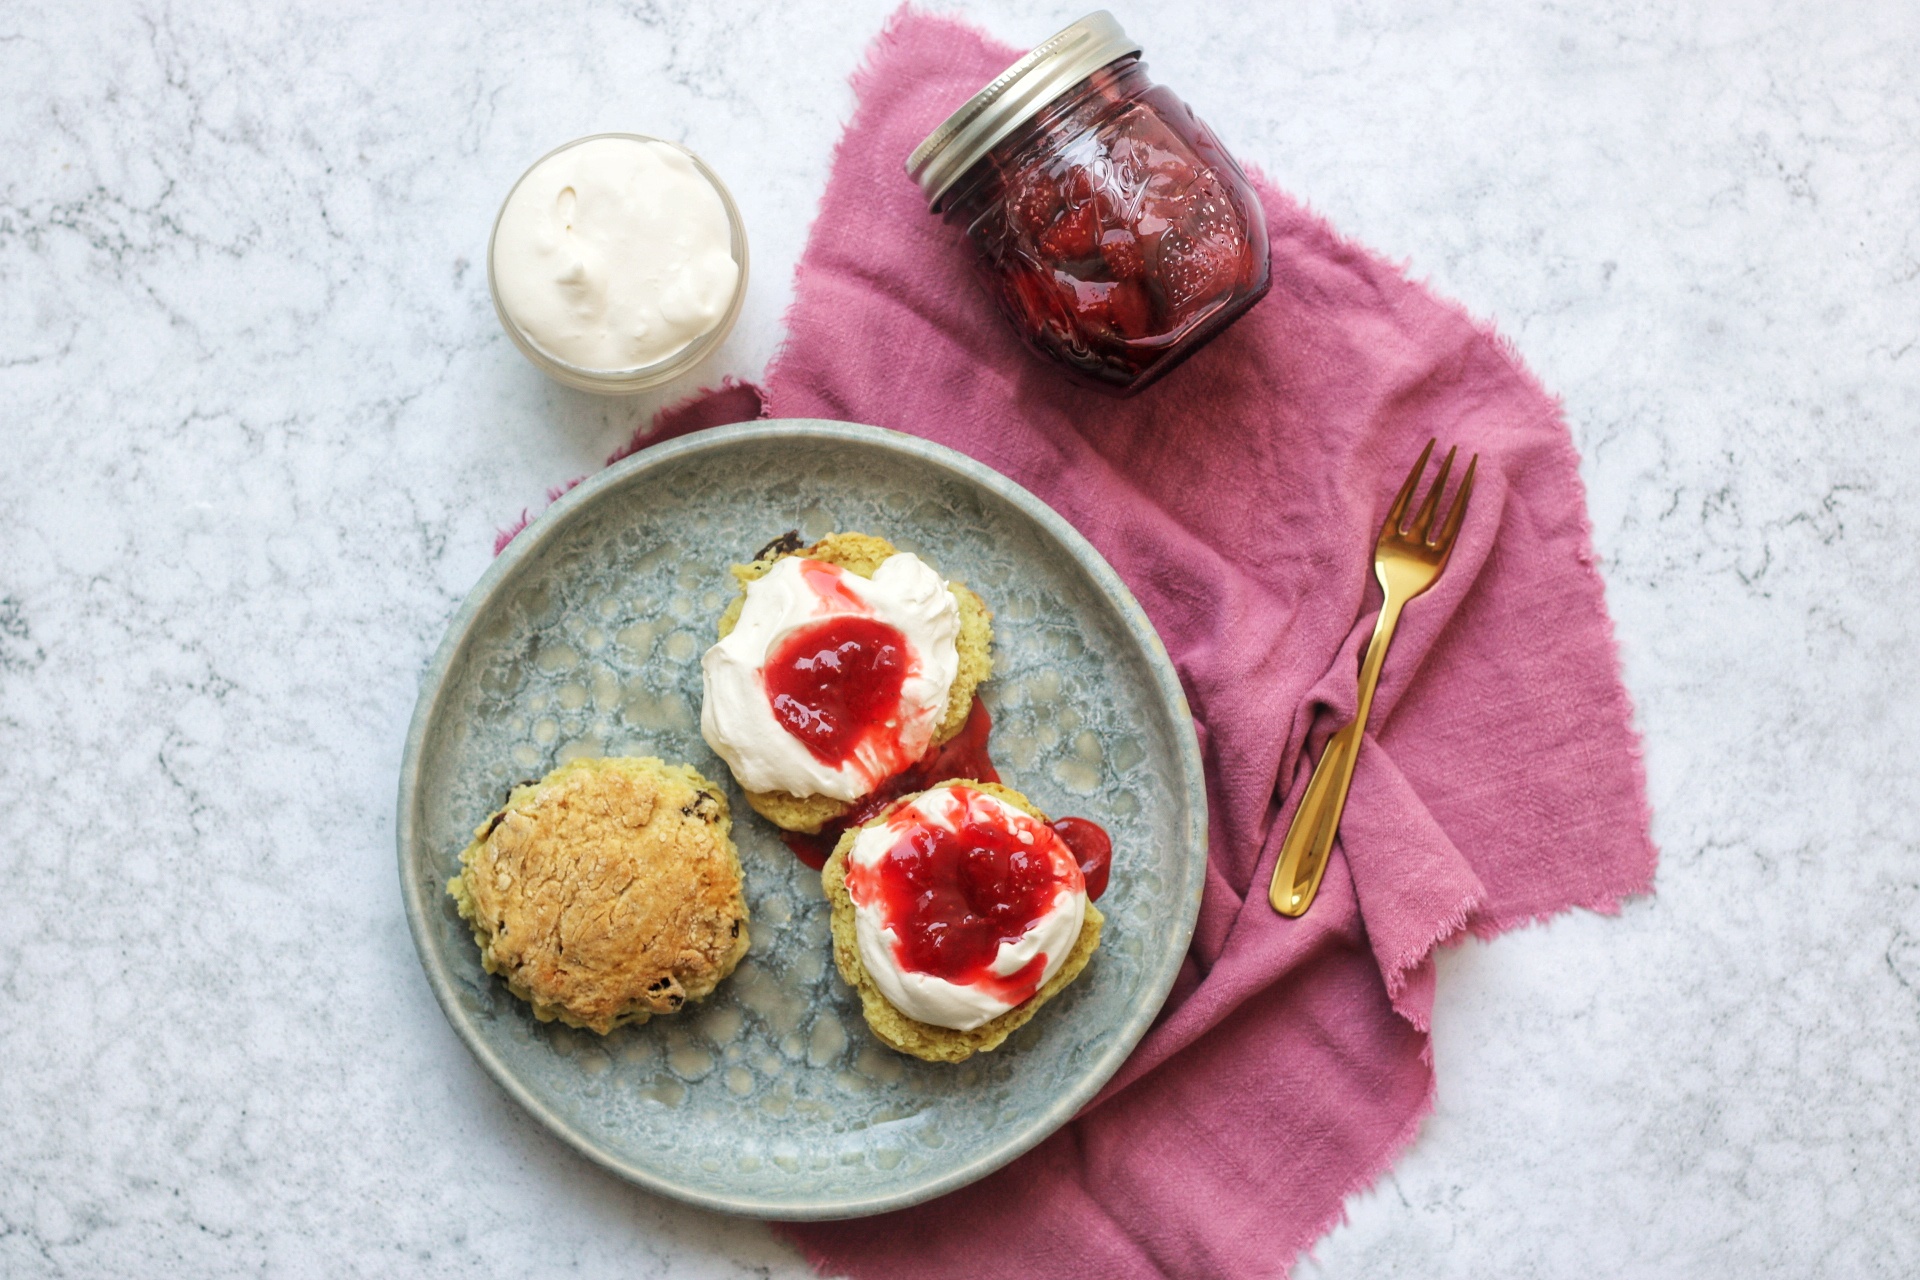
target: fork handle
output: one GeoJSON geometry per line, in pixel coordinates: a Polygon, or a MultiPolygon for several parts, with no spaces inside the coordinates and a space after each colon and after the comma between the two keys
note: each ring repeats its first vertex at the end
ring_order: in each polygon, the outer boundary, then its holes
{"type": "Polygon", "coordinates": [[[1330,738],[1287,831],[1270,886],[1270,904],[1283,916],[1298,918],[1312,905],[1325,872],[1353,776],[1378,677],[1404,601],[1386,596],[1360,672],[1358,704],[1355,719],[1330,738]]]}
{"type": "Polygon", "coordinates": [[[1313,902],[1327,864],[1327,858],[1314,859],[1313,852],[1320,831],[1336,810],[1334,791],[1341,757],[1348,752],[1352,727],[1351,723],[1329,739],[1290,824],[1270,886],[1270,903],[1283,916],[1299,917],[1313,902]]]}

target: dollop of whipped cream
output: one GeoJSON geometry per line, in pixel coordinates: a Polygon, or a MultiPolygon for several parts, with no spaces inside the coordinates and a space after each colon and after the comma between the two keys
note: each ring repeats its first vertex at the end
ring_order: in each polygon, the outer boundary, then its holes
{"type": "Polygon", "coordinates": [[[940,575],[912,553],[895,553],[869,579],[827,563],[796,556],[780,559],[766,575],[746,585],[746,600],[735,628],[703,655],[702,733],[709,746],[726,761],[741,785],[748,790],[856,801],[923,756],[943,715],[958,668],[959,604],[940,575]],[[836,766],[823,761],[776,719],[762,672],[770,655],[795,629],[840,616],[867,616],[895,628],[905,640],[907,667],[896,712],[881,733],[869,736],[851,758],[836,766]]]}
{"type": "Polygon", "coordinates": [[[1028,999],[1060,970],[1082,930],[1088,901],[1079,869],[1069,849],[1050,826],[995,797],[962,784],[946,784],[926,791],[879,823],[860,830],[847,854],[847,887],[855,908],[856,943],[864,967],[887,1000],[908,1017],[927,1024],[963,1031],[978,1027],[1028,999]],[[890,914],[882,878],[895,872],[884,864],[921,827],[957,833],[963,825],[997,827],[1051,860],[1058,888],[1050,906],[1015,940],[1001,942],[986,973],[965,984],[909,967],[901,932],[904,923],[890,914]],[[1043,958],[1038,972],[1025,972],[1038,956],[1043,958]]]}
{"type": "Polygon", "coordinates": [[[545,158],[520,180],[500,216],[492,244],[492,280],[503,308],[530,341],[553,358],[584,369],[616,371],[658,364],[715,328],[729,309],[741,272],[732,255],[732,228],[718,191],[683,151],[660,142],[618,136],[586,140],[545,158]]]}

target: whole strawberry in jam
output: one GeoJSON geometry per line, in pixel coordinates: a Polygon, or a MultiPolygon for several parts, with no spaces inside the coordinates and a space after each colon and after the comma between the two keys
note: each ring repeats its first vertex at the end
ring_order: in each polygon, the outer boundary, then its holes
{"type": "Polygon", "coordinates": [[[1138,236],[1130,230],[1123,227],[1105,231],[1100,238],[1099,249],[1107,269],[1115,280],[1138,280],[1145,272],[1145,262],[1138,236]]]}
{"type": "Polygon", "coordinates": [[[1044,173],[1036,171],[1027,174],[1011,189],[1007,202],[1009,220],[1019,233],[1037,237],[1049,226],[1063,207],[1057,189],[1044,173]]]}
{"type": "Polygon", "coordinates": [[[1038,245],[1041,255],[1057,266],[1095,256],[1100,252],[1101,229],[1097,210],[1093,202],[1088,201],[1059,215],[1039,236],[1038,245]]]}

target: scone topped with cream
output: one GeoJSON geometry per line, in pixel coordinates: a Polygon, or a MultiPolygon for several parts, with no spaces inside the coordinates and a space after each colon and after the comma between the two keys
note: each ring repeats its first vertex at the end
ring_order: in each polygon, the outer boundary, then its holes
{"type": "Polygon", "coordinates": [[[803,548],[791,534],[733,572],[742,591],[719,621],[719,641],[703,656],[702,734],[727,763],[756,811],[787,831],[812,833],[845,814],[963,728],[976,690],[990,670],[991,614],[977,595],[879,537],[842,532],[803,548]]]}
{"type": "Polygon", "coordinates": [[[1074,852],[1038,810],[1018,792],[991,783],[947,782],[900,802],[865,825],[846,831],[822,874],[831,909],[836,967],[860,995],[867,1023],[877,1037],[897,1050],[931,1061],[956,1061],[997,1046],[1083,970],[1098,945],[1103,918],[1090,899],[1074,852]]]}

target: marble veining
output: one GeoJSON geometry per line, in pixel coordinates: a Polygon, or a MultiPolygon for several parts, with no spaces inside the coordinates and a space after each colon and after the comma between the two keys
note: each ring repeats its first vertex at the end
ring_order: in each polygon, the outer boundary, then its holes
{"type": "MultiPolygon", "coordinates": [[[[889,1],[669,4],[210,7],[127,0],[80,6],[20,0],[0,20],[0,770],[17,802],[0,858],[0,1275],[803,1276],[803,1261],[760,1226],[684,1208],[626,1186],[564,1149],[491,1086],[440,1017],[414,960],[393,876],[393,782],[420,672],[504,523],[598,461],[659,403],[767,363],[860,57],[889,1]],[[561,139],[631,128],[686,142],[728,179],[749,228],[756,268],[739,328],[696,375],[635,402],[606,402],[544,381],[497,330],[479,261],[496,204],[524,165],[561,139]]],[[[1410,1151],[1299,1270],[1304,1276],[1908,1276],[1920,1268],[1920,698],[1906,678],[1920,523],[1920,22],[1899,3],[1467,3],[1146,6],[1112,3],[1151,61],[1248,162],[1505,333],[1567,407],[1647,757],[1662,863],[1657,893],[1612,920],[1575,916],[1443,957],[1436,1022],[1439,1107],[1410,1151]]],[[[1011,42],[1035,41],[1083,9],[982,0],[960,10],[1011,42]]]]}

